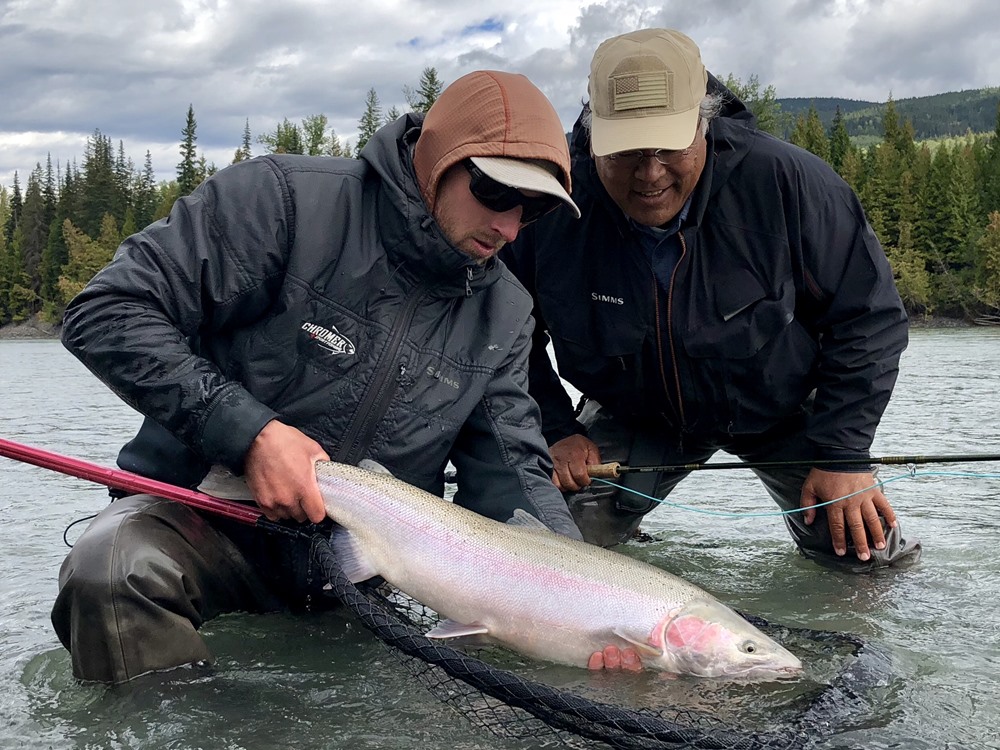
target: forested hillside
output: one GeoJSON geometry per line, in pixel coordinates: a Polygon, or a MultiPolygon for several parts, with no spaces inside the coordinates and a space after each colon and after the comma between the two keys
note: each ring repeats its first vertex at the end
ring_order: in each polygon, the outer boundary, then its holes
{"type": "MultiPolygon", "coordinates": [[[[932,96],[893,100],[899,119],[912,123],[914,130],[914,138],[918,141],[965,135],[969,133],[986,133],[993,129],[997,108],[1000,103],[1000,87],[946,93],[932,96]]],[[[825,128],[831,127],[838,108],[842,114],[848,135],[854,138],[879,138],[882,134],[882,123],[887,103],[831,98],[781,98],[776,100],[786,117],[784,132],[786,138],[790,136],[796,117],[807,113],[810,107],[814,108],[825,128]]]]}
{"type": "MultiPolygon", "coordinates": [[[[772,86],[762,89],[754,76],[746,84],[730,77],[726,84],[756,112],[761,128],[780,135],[827,161],[857,192],[892,265],[898,287],[909,311],[975,319],[1000,314],[1000,101],[997,88],[877,104],[828,99],[806,100],[776,99],[772,86]]],[[[111,257],[122,239],[154,220],[166,216],[174,202],[216,170],[198,154],[194,110],[189,108],[180,132],[180,162],[172,179],[156,181],[148,152],[140,167],[108,136],[96,130],[88,141],[82,161],[60,168],[49,161],[24,176],[17,175],[12,188],[0,187],[0,325],[39,316],[50,323],[59,321],[66,304],[111,257]]],[[[254,142],[265,151],[353,157],[378,127],[399,113],[381,111],[375,90],[369,90],[354,147],[341,143],[323,114],[306,117],[300,125],[285,119],[273,132],[253,136],[247,126],[233,156],[233,162],[252,157],[254,142]]],[[[427,68],[410,106],[425,112],[442,88],[433,68],[427,68]]]]}

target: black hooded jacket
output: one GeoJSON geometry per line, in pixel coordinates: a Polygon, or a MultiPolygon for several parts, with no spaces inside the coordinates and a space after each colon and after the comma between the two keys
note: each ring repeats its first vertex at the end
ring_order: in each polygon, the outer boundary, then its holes
{"type": "Polygon", "coordinates": [[[755,129],[753,118],[731,94],[708,130],[706,163],[681,232],[683,252],[668,290],[659,287],[631,224],[600,183],[590,151],[588,134],[578,121],[571,138],[573,197],[584,217],[578,221],[561,209],[530,227],[500,256],[535,298],[536,326],[529,389],[542,408],[544,431],[549,444],[583,430],[558,375],[625,422],[661,430],[665,439],[724,447],[770,429],[800,412],[814,393],[804,453],[816,458],[865,459],[896,379],[899,358],[907,343],[907,320],[884,253],[850,187],[820,158],[755,129]],[[551,338],[558,377],[544,348],[551,338]]]}
{"type": "Polygon", "coordinates": [[[351,463],[370,457],[407,482],[440,495],[447,461],[454,462],[460,477],[455,502],[498,520],[507,520],[516,508],[527,510],[558,532],[579,536],[560,493],[551,482],[551,464],[540,433],[538,409],[527,394],[527,370],[532,328],[530,298],[498,261],[479,266],[449,243],[421,199],[409,154],[422,119],[409,115],[378,131],[357,160],[275,154],[226,167],[176,203],[169,217],[126,239],[112,260],[67,307],[62,341],[86,366],[147,418],[136,437],[119,453],[122,468],[186,487],[197,484],[213,462],[239,471],[254,437],[273,417],[298,428],[321,444],[334,460],[351,463]]]}

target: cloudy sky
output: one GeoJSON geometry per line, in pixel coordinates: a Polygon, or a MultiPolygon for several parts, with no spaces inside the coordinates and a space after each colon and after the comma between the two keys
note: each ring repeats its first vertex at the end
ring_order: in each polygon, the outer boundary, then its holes
{"type": "Polygon", "coordinates": [[[286,117],[296,123],[308,115],[326,113],[340,138],[353,140],[368,89],[375,87],[384,110],[406,107],[403,86],[417,87],[422,69],[433,65],[446,83],[471,70],[489,68],[525,73],[552,99],[568,130],[584,97],[591,54],[603,38],[648,25],[681,28],[699,43],[707,68],[723,77],[730,72],[744,80],[753,73],[781,97],[830,96],[883,101],[1000,84],[1000,9],[995,0],[699,0],[574,2],[570,0],[19,0],[0,0],[0,185],[11,186],[15,169],[23,182],[36,163],[81,161],[86,137],[98,128],[140,166],[149,149],[158,180],[173,178],[188,104],[195,108],[199,152],[220,167],[229,163],[248,119],[255,139],[286,117]]]}

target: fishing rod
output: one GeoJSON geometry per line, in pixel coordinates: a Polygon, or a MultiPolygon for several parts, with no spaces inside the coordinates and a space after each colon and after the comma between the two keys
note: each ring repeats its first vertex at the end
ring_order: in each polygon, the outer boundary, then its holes
{"type": "Polygon", "coordinates": [[[633,473],[654,472],[661,473],[698,471],[696,470],[767,469],[806,466],[820,468],[848,465],[872,464],[883,465],[903,465],[937,463],[954,463],[1000,461],[1000,454],[956,454],[952,455],[938,455],[886,456],[863,459],[794,460],[778,461],[697,463],[687,464],[644,466],[630,466],[615,462],[587,466],[589,476],[593,478],[610,479],[619,478],[622,474],[633,473]]]}
{"type": "Polygon", "coordinates": [[[0,455],[12,459],[132,493],[145,493],[177,501],[187,505],[241,522],[287,533],[293,530],[268,520],[257,508],[236,501],[219,498],[145,477],[123,470],[113,469],[0,438],[0,455]]]}

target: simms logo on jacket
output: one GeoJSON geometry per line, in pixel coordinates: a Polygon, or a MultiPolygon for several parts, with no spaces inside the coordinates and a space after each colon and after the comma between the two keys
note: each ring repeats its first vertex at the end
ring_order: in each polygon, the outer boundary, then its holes
{"type": "Polygon", "coordinates": [[[624,298],[593,292],[591,294],[592,301],[620,305],[624,305],[625,303],[624,298]]]}
{"type": "Polygon", "coordinates": [[[334,326],[331,330],[313,323],[305,322],[301,328],[309,334],[310,338],[316,341],[321,347],[334,354],[346,354],[350,355],[355,353],[355,345],[348,339],[339,333],[334,326]]]}

